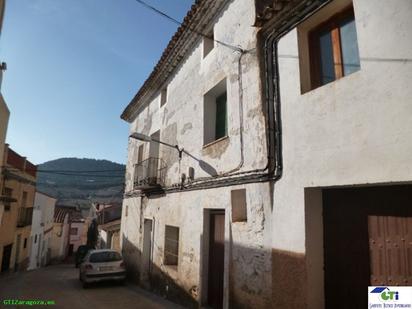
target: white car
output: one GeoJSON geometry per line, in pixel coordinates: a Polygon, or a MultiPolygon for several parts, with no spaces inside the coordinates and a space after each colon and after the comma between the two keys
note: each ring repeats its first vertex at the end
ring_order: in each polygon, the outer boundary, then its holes
{"type": "Polygon", "coordinates": [[[124,282],[126,275],[126,271],[123,259],[120,253],[114,250],[106,249],[101,249],[97,250],[92,250],[88,252],[80,266],[79,271],[79,278],[85,289],[90,283],[110,280],[124,282]]]}

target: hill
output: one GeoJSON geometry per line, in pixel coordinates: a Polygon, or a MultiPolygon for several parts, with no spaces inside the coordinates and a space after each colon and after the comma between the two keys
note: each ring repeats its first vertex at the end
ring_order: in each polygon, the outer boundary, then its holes
{"type": "Polygon", "coordinates": [[[71,206],[78,205],[82,208],[88,208],[91,202],[112,203],[121,203],[123,193],[125,169],[124,165],[105,160],[70,158],[61,158],[38,165],[37,184],[37,189],[58,199],[57,204],[71,206]]]}

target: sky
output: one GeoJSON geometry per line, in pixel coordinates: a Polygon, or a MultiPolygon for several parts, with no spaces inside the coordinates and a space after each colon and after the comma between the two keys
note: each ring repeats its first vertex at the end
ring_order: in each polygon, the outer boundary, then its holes
{"type": "MultiPolygon", "coordinates": [[[[63,157],[71,157],[105,159],[124,164],[127,158],[128,123],[120,119],[120,115],[149,75],[178,26],[147,9],[134,0],[7,0],[5,16],[0,42],[0,60],[7,63],[1,90],[10,111],[10,117],[6,140],[10,147],[36,164],[63,157]]],[[[179,20],[183,19],[192,4],[193,0],[145,0],[150,4],[179,20]]]]}

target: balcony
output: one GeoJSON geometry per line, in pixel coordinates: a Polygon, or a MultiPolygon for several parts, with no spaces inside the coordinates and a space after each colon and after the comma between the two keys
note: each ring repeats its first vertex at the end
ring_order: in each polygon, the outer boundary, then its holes
{"type": "Polygon", "coordinates": [[[19,209],[17,224],[17,227],[22,227],[29,226],[32,224],[33,208],[34,207],[26,208],[23,207],[19,209]]]}
{"type": "Polygon", "coordinates": [[[135,165],[134,182],[134,189],[139,190],[150,190],[163,187],[164,185],[166,170],[166,166],[165,162],[161,159],[152,157],[147,159],[140,162],[135,165]]]}

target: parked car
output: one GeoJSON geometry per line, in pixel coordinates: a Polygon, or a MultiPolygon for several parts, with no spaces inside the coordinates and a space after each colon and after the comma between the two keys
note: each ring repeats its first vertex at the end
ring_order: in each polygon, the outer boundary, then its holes
{"type": "Polygon", "coordinates": [[[126,277],[126,272],[124,262],[122,257],[120,253],[114,250],[106,249],[100,249],[96,250],[90,250],[87,254],[80,266],[79,273],[79,278],[85,288],[91,283],[110,280],[117,281],[123,283],[126,277]]]}
{"type": "Polygon", "coordinates": [[[75,261],[75,266],[77,269],[82,262],[84,258],[87,254],[92,248],[86,245],[81,245],[80,247],[79,245],[77,252],[76,250],[75,261]]]}

